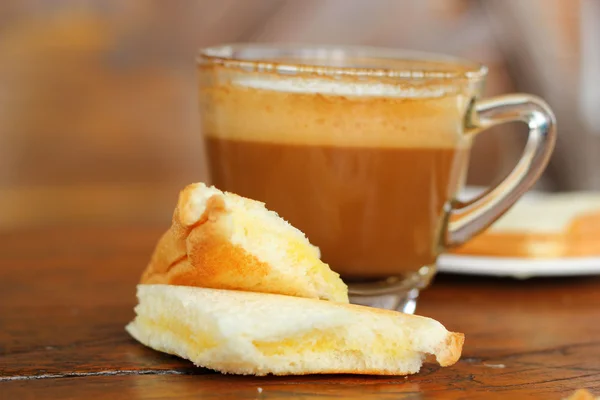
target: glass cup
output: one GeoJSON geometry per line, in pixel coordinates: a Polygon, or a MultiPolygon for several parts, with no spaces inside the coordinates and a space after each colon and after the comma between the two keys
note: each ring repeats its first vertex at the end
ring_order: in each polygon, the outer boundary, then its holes
{"type": "Polygon", "coordinates": [[[306,234],[310,241],[321,249],[322,259],[348,283],[352,302],[413,313],[420,289],[427,286],[435,272],[437,256],[447,248],[461,244],[494,222],[535,182],[546,165],[555,143],[555,118],[546,103],[532,95],[516,94],[480,100],[487,70],[485,66],[452,57],[379,48],[252,44],[248,45],[227,45],[201,50],[198,61],[201,120],[212,183],[219,188],[261,201],[306,234]],[[500,184],[469,202],[459,202],[456,195],[463,188],[473,138],[484,129],[501,123],[522,121],[529,126],[528,140],[522,157],[513,171],[500,184]]]}

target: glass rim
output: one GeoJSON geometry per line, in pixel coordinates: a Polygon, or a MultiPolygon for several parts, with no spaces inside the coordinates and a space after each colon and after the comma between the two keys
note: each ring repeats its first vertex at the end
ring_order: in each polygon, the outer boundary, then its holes
{"type": "Polygon", "coordinates": [[[459,57],[442,54],[385,47],[334,45],[323,45],[292,43],[288,44],[274,43],[234,43],[206,47],[200,49],[196,60],[198,64],[213,64],[257,72],[265,72],[287,74],[293,73],[374,78],[453,80],[459,79],[476,80],[485,78],[488,70],[485,65],[459,57]],[[309,57],[334,60],[344,58],[360,57],[375,60],[388,60],[391,66],[375,67],[366,67],[323,65],[317,65],[309,61],[303,62],[309,57]],[[418,68],[414,69],[393,67],[393,63],[398,61],[433,63],[447,66],[447,68],[431,69],[418,68]],[[263,55],[271,53],[283,55],[287,52],[298,58],[291,61],[282,61],[276,57],[263,55]],[[264,54],[252,57],[237,56],[236,54],[246,51],[264,54]]]}

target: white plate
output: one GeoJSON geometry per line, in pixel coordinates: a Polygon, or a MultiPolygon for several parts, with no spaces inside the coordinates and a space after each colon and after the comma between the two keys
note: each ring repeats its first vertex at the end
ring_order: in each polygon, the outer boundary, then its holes
{"type": "Polygon", "coordinates": [[[600,275],[600,257],[563,258],[551,259],[532,259],[454,255],[446,254],[440,256],[438,260],[438,271],[461,274],[494,276],[503,277],[511,277],[519,279],[525,279],[533,277],[547,277],[593,275],[600,275]]]}
{"type": "MultiPolygon", "coordinates": [[[[477,256],[446,254],[440,256],[438,260],[438,271],[444,272],[473,275],[505,277],[510,277],[520,279],[525,279],[533,277],[552,277],[567,276],[600,275],[600,256],[590,257],[557,258],[549,259],[535,259],[489,256],[477,256]]],[[[478,187],[468,187],[458,196],[463,200],[467,200],[481,193],[485,189],[478,187]]],[[[544,194],[542,192],[530,191],[523,196],[519,201],[524,202],[534,201],[544,194]]]]}

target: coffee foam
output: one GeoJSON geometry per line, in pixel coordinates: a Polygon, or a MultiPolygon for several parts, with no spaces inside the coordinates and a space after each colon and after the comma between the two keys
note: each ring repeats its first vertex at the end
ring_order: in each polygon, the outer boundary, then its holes
{"type": "Polygon", "coordinates": [[[399,85],[393,85],[385,83],[361,82],[347,82],[335,80],[310,79],[302,78],[278,79],[241,78],[233,81],[234,85],[257,89],[294,93],[318,93],[327,95],[348,96],[386,97],[409,98],[422,98],[441,97],[448,93],[453,89],[441,85],[430,87],[421,88],[411,87],[403,87],[399,85]]]}
{"type": "Polygon", "coordinates": [[[200,100],[204,135],[224,139],[287,144],[362,147],[392,147],[437,148],[464,147],[470,145],[470,139],[462,133],[463,118],[469,99],[465,95],[449,94],[443,87],[413,88],[387,84],[337,81],[329,79],[298,79],[290,78],[257,79],[244,77],[225,84],[201,88],[200,100]]]}

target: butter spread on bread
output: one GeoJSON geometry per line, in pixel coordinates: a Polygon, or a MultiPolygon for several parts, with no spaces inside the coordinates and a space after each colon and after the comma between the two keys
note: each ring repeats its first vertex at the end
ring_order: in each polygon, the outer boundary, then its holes
{"type": "Polygon", "coordinates": [[[320,250],[311,244],[302,232],[289,224],[274,212],[266,209],[263,203],[219,190],[201,183],[188,185],[181,193],[172,220],[172,225],[160,240],[148,266],[142,276],[141,283],[156,283],[273,293],[348,303],[347,288],[339,276],[320,260],[320,250]]]}
{"type": "Polygon", "coordinates": [[[432,354],[441,366],[453,365],[460,356],[464,338],[462,334],[449,332],[439,322],[428,318],[362,306],[312,299],[260,293],[166,285],[138,285],[137,294],[139,303],[135,309],[137,316],[126,328],[136,340],[154,349],[190,360],[195,364],[225,373],[264,375],[268,374],[285,375],[348,373],[356,374],[403,375],[418,372],[426,356],[432,354]]]}

